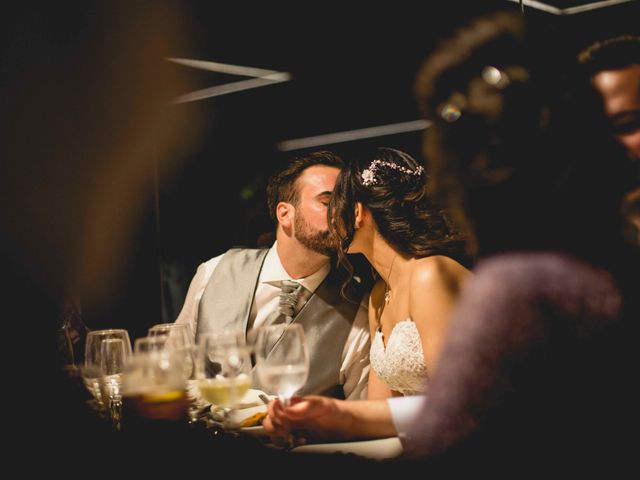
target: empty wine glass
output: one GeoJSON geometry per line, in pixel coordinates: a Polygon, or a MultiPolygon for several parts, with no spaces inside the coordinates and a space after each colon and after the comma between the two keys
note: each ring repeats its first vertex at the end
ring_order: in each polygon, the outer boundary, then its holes
{"type": "Polygon", "coordinates": [[[294,393],[304,386],[308,376],[309,368],[309,358],[303,328],[298,324],[278,324],[258,328],[255,344],[256,364],[258,377],[263,387],[271,393],[276,394],[283,405],[287,406],[294,393]]]}
{"type": "Polygon", "coordinates": [[[140,337],[135,340],[133,350],[134,354],[140,354],[149,353],[155,351],[160,351],[165,349],[167,341],[166,337],[162,336],[146,336],[144,337],[140,337]]]}
{"type": "Polygon", "coordinates": [[[84,363],[82,369],[82,376],[85,386],[94,398],[96,408],[101,409],[108,407],[108,401],[109,397],[104,397],[102,392],[106,392],[105,387],[101,386],[102,377],[105,376],[104,368],[110,368],[113,372],[114,364],[115,349],[123,352],[125,360],[131,355],[131,344],[127,330],[122,329],[106,329],[90,331],[87,335],[85,345],[85,354],[84,363]],[[103,350],[102,343],[107,340],[118,340],[122,341],[122,345],[118,347],[108,347],[103,350]],[[103,359],[103,353],[108,353],[111,357],[111,365],[103,359]]]}
{"type": "Polygon", "coordinates": [[[121,377],[125,362],[129,356],[129,351],[123,339],[119,338],[108,338],[101,342],[101,349],[100,368],[102,375],[101,385],[103,394],[110,398],[120,396],[121,377]]]}
{"type": "Polygon", "coordinates": [[[231,415],[234,408],[248,391],[251,385],[250,376],[251,365],[249,349],[246,345],[243,332],[223,332],[221,333],[203,335],[199,338],[196,361],[196,381],[201,397],[205,400],[220,408],[223,416],[222,424],[226,428],[234,428],[231,415]]]}
{"type": "Polygon", "coordinates": [[[174,342],[176,346],[180,346],[193,344],[193,337],[191,334],[191,330],[188,324],[168,323],[152,325],[148,330],[148,336],[165,336],[169,337],[170,341],[174,342]]]}
{"type": "Polygon", "coordinates": [[[167,323],[153,325],[148,329],[148,337],[160,337],[164,338],[166,342],[164,348],[171,349],[181,352],[184,356],[184,360],[185,378],[188,379],[192,378],[193,374],[195,348],[189,325],[185,324],[167,323]]]}
{"type": "Polygon", "coordinates": [[[113,427],[119,429],[120,425],[122,402],[121,390],[122,384],[122,375],[126,362],[130,355],[130,345],[126,344],[122,338],[106,338],[101,342],[100,369],[101,374],[100,381],[100,388],[103,401],[107,403],[113,427]]]}

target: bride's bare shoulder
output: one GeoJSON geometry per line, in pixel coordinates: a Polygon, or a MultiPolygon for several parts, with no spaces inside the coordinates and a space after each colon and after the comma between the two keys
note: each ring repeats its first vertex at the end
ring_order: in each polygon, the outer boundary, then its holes
{"type": "Polygon", "coordinates": [[[412,279],[412,283],[424,286],[446,285],[457,289],[471,274],[471,271],[455,260],[449,257],[441,255],[437,255],[416,259],[411,273],[412,279]]]}

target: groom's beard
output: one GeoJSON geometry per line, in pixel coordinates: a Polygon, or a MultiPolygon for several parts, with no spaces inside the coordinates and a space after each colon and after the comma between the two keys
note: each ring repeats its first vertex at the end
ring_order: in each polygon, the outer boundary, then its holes
{"type": "Polygon", "coordinates": [[[303,215],[297,214],[294,221],[295,237],[302,245],[313,251],[329,257],[335,255],[337,248],[328,230],[317,230],[312,227],[303,215]]]}

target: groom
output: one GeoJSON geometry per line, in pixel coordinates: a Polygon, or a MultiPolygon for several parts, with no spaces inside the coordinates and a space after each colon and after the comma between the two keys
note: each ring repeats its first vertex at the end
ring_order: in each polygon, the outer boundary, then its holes
{"type": "MultiPolygon", "coordinates": [[[[275,242],[270,249],[232,249],[200,265],[191,283],[182,309],[175,323],[189,323],[197,338],[204,333],[226,329],[249,329],[273,322],[278,315],[281,293],[294,291],[292,321],[302,325],[306,336],[310,362],[309,377],[300,394],[323,394],[339,398],[366,399],[369,364],[368,355],[370,345],[365,295],[362,286],[353,280],[349,286],[351,302],[341,297],[342,274],[331,267],[330,257],[334,251],[327,227],[327,207],[343,161],[329,151],[319,151],[295,159],[271,176],[268,183],[267,192],[270,214],[277,225],[275,242]]],[[[261,388],[258,379],[254,378],[253,387],[261,388]]]]}

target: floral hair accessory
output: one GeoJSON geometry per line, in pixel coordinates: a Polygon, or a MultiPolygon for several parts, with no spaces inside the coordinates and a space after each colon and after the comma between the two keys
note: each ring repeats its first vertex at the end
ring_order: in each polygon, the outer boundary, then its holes
{"type": "Polygon", "coordinates": [[[367,169],[364,170],[361,175],[362,179],[362,184],[365,186],[369,186],[378,183],[378,179],[376,177],[376,171],[382,166],[410,175],[419,176],[424,172],[424,168],[420,165],[414,170],[404,167],[394,163],[381,160],[374,160],[367,169]]]}

